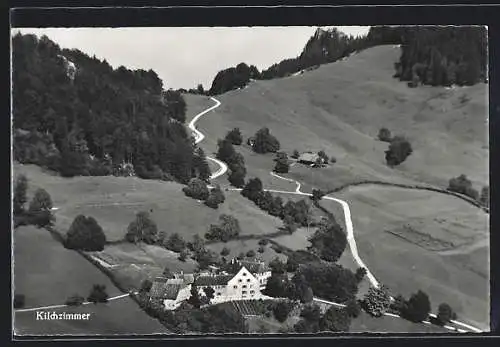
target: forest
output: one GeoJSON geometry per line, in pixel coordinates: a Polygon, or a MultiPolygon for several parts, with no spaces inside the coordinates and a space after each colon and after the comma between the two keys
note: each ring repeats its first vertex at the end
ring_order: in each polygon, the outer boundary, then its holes
{"type": "Polygon", "coordinates": [[[395,76],[404,81],[410,81],[410,86],[414,87],[421,83],[435,86],[470,85],[487,81],[487,36],[485,27],[453,27],[414,27],[403,29],[401,46],[402,52],[399,62],[395,64],[396,72],[395,76]]]}
{"type": "Polygon", "coordinates": [[[132,167],[132,171],[139,177],[181,181],[185,183],[205,168],[206,160],[198,157],[193,139],[184,126],[186,106],[181,93],[171,90],[165,91],[161,80],[153,70],[130,70],[122,66],[114,70],[105,60],[90,57],[77,49],[62,49],[46,36],[24,35],[17,33],[13,38],[13,95],[14,159],[22,163],[32,163],[57,171],[63,176],[120,174],[125,163],[132,167]],[[71,73],[71,67],[77,68],[71,73]]]}

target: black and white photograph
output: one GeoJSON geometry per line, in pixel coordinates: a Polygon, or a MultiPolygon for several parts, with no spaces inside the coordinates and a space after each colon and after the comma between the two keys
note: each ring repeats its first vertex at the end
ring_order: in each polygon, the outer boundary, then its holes
{"type": "Polygon", "coordinates": [[[70,336],[274,334],[376,333],[477,334],[490,331],[489,123],[488,26],[436,25],[394,26],[80,27],[11,27],[12,255],[12,323],[15,336],[70,336]]]}

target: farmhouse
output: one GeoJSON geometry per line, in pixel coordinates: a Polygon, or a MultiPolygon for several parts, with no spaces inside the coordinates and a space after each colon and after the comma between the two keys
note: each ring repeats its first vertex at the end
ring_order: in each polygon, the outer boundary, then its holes
{"type": "Polygon", "coordinates": [[[325,163],[324,159],[320,157],[317,153],[309,152],[305,152],[301,154],[297,160],[300,163],[311,166],[317,166],[319,162],[320,166],[321,165],[325,163]]]}
{"type": "Polygon", "coordinates": [[[211,301],[211,304],[216,304],[228,301],[268,298],[260,292],[266,286],[268,278],[271,276],[271,272],[264,262],[254,261],[240,261],[233,259],[229,264],[227,271],[220,271],[219,268],[195,274],[174,274],[174,278],[169,278],[159,277],[155,279],[150,290],[150,299],[162,300],[166,310],[173,310],[180,306],[182,302],[187,300],[191,295],[192,286],[196,287],[201,297],[205,295],[204,288],[211,287],[214,291],[214,297],[211,301]]]}
{"type": "Polygon", "coordinates": [[[200,295],[203,295],[203,289],[206,287],[210,287],[214,289],[214,297],[211,301],[211,303],[215,304],[227,301],[253,299],[258,299],[263,298],[260,289],[261,285],[258,279],[248,270],[242,266],[236,275],[230,274],[226,274],[207,276],[201,276],[196,278],[193,285],[196,286],[199,291],[200,295]]]}

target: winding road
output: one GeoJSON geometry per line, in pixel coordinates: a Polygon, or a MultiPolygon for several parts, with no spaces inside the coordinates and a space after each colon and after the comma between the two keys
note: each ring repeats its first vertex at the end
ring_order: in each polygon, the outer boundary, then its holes
{"type": "MultiPolygon", "coordinates": [[[[366,275],[372,286],[378,289],[381,285],[360,257],[354,235],[354,231],[349,204],[343,200],[329,196],[324,196],[323,199],[337,202],[342,206],[344,214],[347,235],[347,239],[351,253],[358,266],[366,269],[366,275]]],[[[210,99],[216,104],[196,115],[187,126],[192,130],[196,144],[200,143],[206,136],[195,127],[195,123],[204,115],[215,109],[221,105],[220,101],[212,97],[210,99]]],[[[300,191],[301,183],[295,180],[283,177],[273,172],[269,173],[274,177],[297,184],[295,191],[285,191],[269,189],[264,189],[265,191],[277,193],[307,196],[312,196],[312,194],[300,191]]],[[[209,178],[212,180],[221,176],[227,172],[227,165],[218,159],[207,156],[207,159],[213,161],[221,167],[209,178]]],[[[479,333],[483,331],[468,324],[455,320],[451,320],[450,322],[474,332],[479,333]]],[[[342,306],[342,304],[336,303],[318,298],[314,298],[315,302],[316,301],[338,306],[342,306]]],[[[463,332],[468,332],[468,331],[445,325],[444,328],[454,331],[463,332]]],[[[400,316],[389,313],[385,313],[386,316],[402,318],[400,316]]],[[[229,191],[242,191],[238,188],[230,188],[229,191]]],[[[430,313],[430,317],[436,318],[436,315],[430,313]]],[[[423,324],[432,324],[428,321],[424,321],[423,324]]]]}

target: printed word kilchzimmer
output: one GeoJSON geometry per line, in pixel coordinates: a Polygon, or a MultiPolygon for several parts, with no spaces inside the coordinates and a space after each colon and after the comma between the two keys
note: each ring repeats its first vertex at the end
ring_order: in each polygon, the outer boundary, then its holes
{"type": "Polygon", "coordinates": [[[36,314],[36,320],[89,320],[91,315],[90,313],[81,313],[53,312],[37,311],[36,314]]]}

